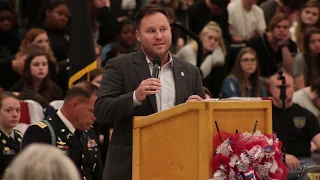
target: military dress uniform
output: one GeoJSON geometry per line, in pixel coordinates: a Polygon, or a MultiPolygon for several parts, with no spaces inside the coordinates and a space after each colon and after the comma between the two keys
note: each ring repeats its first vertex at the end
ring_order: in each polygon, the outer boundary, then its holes
{"type": "Polygon", "coordinates": [[[64,152],[75,164],[78,169],[84,180],[102,180],[102,173],[103,169],[96,139],[96,133],[92,128],[87,131],[81,131],[77,130],[73,133],[71,132],[56,113],[52,118],[50,118],[46,121],[42,121],[38,123],[32,124],[26,131],[23,140],[22,144],[22,148],[23,148],[32,143],[37,142],[50,144],[54,143],[54,145],[64,152]],[[54,130],[54,135],[49,131],[54,130]]]}
{"type": "Polygon", "coordinates": [[[2,177],[8,165],[13,159],[20,151],[21,144],[22,140],[22,134],[21,132],[17,130],[13,130],[14,136],[14,138],[8,136],[0,130],[0,151],[1,149],[0,156],[0,178],[2,177]]]}

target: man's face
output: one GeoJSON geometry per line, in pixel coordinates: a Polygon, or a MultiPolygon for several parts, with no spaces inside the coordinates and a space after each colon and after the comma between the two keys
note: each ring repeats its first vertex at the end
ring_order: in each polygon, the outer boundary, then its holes
{"type": "Polygon", "coordinates": [[[144,52],[151,59],[152,59],[156,56],[158,56],[162,57],[168,53],[168,50],[171,45],[172,41],[171,27],[167,18],[164,14],[158,12],[150,15],[146,15],[146,16],[142,18],[139,29],[136,31],[136,35],[137,39],[141,44],[141,46],[144,52]]]}
{"type": "Polygon", "coordinates": [[[94,115],[94,104],[97,98],[97,96],[95,95],[91,95],[93,96],[89,99],[85,99],[79,100],[79,102],[75,108],[77,109],[75,111],[76,115],[77,123],[75,126],[76,129],[81,130],[89,130],[90,128],[94,123],[96,119],[94,115]]]}
{"type": "MultiPolygon", "coordinates": [[[[282,81],[275,78],[271,80],[270,91],[272,95],[273,99],[280,102],[281,101],[280,96],[282,81]]],[[[292,98],[294,91],[294,86],[293,79],[291,77],[287,76],[285,76],[286,80],[286,102],[288,103],[292,102],[292,98]]]]}
{"type": "Polygon", "coordinates": [[[287,20],[283,20],[279,22],[274,26],[274,27],[272,31],[272,35],[275,40],[279,41],[284,40],[287,36],[289,32],[290,22],[287,20]]]}
{"type": "Polygon", "coordinates": [[[6,32],[11,28],[12,24],[12,13],[9,11],[1,11],[0,14],[0,31],[2,31],[6,32]]]}

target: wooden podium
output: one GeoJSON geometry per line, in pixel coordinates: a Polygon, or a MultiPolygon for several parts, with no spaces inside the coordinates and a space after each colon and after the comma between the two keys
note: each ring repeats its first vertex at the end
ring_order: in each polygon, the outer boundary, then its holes
{"type": "Polygon", "coordinates": [[[190,102],[179,105],[167,110],[144,117],[135,117],[133,124],[133,145],[132,180],[206,180],[212,176],[209,165],[215,149],[215,145],[213,142],[213,138],[217,131],[215,127],[215,121],[217,121],[220,131],[225,131],[230,133],[234,133],[236,129],[240,132],[248,132],[252,133],[255,122],[258,120],[257,129],[264,133],[272,134],[272,122],[271,101],[263,100],[259,101],[228,100],[224,101],[214,101],[190,102]]]}

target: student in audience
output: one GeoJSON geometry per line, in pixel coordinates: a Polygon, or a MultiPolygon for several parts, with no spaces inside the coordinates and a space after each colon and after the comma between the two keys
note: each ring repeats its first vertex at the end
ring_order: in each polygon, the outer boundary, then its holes
{"type": "Polygon", "coordinates": [[[0,61],[0,92],[4,90],[9,90],[21,77],[21,76],[23,73],[25,62],[27,55],[30,52],[32,52],[39,48],[38,46],[34,45],[30,44],[32,45],[28,45],[22,52],[21,56],[13,60],[0,61]]]}
{"type": "Polygon", "coordinates": [[[266,95],[265,88],[264,90],[263,84],[260,80],[259,66],[257,56],[255,51],[252,48],[248,47],[246,48],[242,48],[238,54],[237,58],[230,75],[226,78],[223,84],[222,93],[222,98],[235,97],[265,97],[266,95]]]}
{"type": "Polygon", "coordinates": [[[319,77],[320,73],[320,29],[313,27],[310,28],[305,31],[304,36],[304,52],[299,53],[295,58],[293,64],[292,68],[292,72],[295,82],[295,88],[298,89],[311,85],[312,82],[319,77]]]}
{"type": "Polygon", "coordinates": [[[10,92],[4,92],[0,94],[0,160],[0,180],[3,175],[6,169],[9,164],[13,159],[20,151],[22,136],[21,132],[17,130],[13,129],[19,122],[21,113],[21,109],[19,99],[15,95],[10,92]]]}
{"type": "Polygon", "coordinates": [[[227,8],[228,9],[228,13],[229,31],[230,32],[233,43],[244,43],[252,37],[258,34],[263,33],[264,33],[266,29],[266,25],[263,12],[261,8],[260,7],[256,5],[254,0],[239,0],[231,2],[230,2],[227,8]]]}
{"type": "Polygon", "coordinates": [[[80,178],[79,174],[73,162],[61,151],[59,149],[49,145],[36,143],[29,146],[20,153],[13,161],[10,165],[5,174],[4,178],[8,180],[69,180],[79,180],[80,178]]]}
{"type": "Polygon", "coordinates": [[[61,89],[51,80],[50,75],[48,72],[49,68],[48,67],[49,57],[48,53],[46,53],[44,49],[40,48],[36,48],[38,49],[34,49],[34,51],[29,53],[27,58],[26,59],[23,74],[23,78],[16,83],[11,89],[11,91],[18,92],[20,92],[25,89],[31,89],[39,93],[48,102],[50,102],[54,100],[58,100],[63,99],[63,97],[61,89]]]}
{"type": "Polygon", "coordinates": [[[288,180],[297,180],[299,171],[303,166],[313,165],[316,163],[310,158],[311,154],[311,146],[310,142],[313,142],[317,148],[320,148],[320,130],[319,123],[317,119],[311,112],[304,108],[292,102],[292,98],[294,90],[293,77],[284,72],[283,75],[286,81],[286,87],[285,91],[286,95],[285,105],[285,109],[282,109],[283,106],[282,101],[280,98],[280,85],[282,85],[282,81],[278,79],[278,74],[273,75],[270,79],[270,91],[272,95],[272,104],[273,102],[272,111],[272,120],[273,130],[277,135],[279,139],[283,144],[283,150],[285,154],[285,162],[288,167],[290,171],[289,173],[288,180]]]}
{"type": "Polygon", "coordinates": [[[247,44],[256,51],[259,60],[260,68],[260,72],[262,77],[267,78],[275,73],[279,70],[279,65],[282,65],[287,72],[291,72],[293,60],[293,58],[296,54],[297,50],[296,44],[291,40],[291,36],[289,30],[290,22],[287,16],[283,14],[279,13],[274,16],[270,21],[268,25],[268,30],[266,33],[260,34],[250,39],[247,44]]]}
{"type": "Polygon", "coordinates": [[[307,109],[315,115],[318,119],[320,122],[320,80],[319,78],[312,82],[310,86],[306,87],[294,92],[292,101],[307,109]]]}
{"type": "Polygon", "coordinates": [[[306,28],[311,27],[315,27],[320,28],[320,5],[318,1],[312,0],[308,0],[301,9],[297,20],[290,29],[292,41],[296,42],[299,51],[302,52],[304,51],[303,35],[304,33],[306,28]]]}
{"type": "Polygon", "coordinates": [[[120,22],[119,23],[117,27],[117,42],[106,45],[103,49],[103,55],[102,60],[104,65],[108,59],[113,58],[111,54],[116,50],[114,49],[119,49],[121,54],[129,54],[129,53],[137,51],[136,44],[137,44],[137,40],[135,34],[136,30],[136,26],[134,21],[125,19],[120,22]]]}
{"type": "MultiPolygon", "coordinates": [[[[212,68],[216,67],[220,67],[225,64],[226,52],[224,41],[222,37],[222,31],[219,26],[216,22],[210,21],[204,27],[200,33],[199,36],[202,42],[203,50],[203,59],[201,59],[202,63],[200,67],[202,74],[203,78],[206,78],[211,72],[212,68]]],[[[193,40],[179,50],[176,55],[179,59],[184,60],[195,66],[197,65],[197,56],[198,46],[196,41],[193,40]]]]}
{"type": "MultiPolygon", "coordinates": [[[[201,39],[203,48],[201,61],[200,70],[202,74],[204,86],[206,86],[212,93],[215,98],[219,98],[220,88],[222,83],[224,79],[227,75],[227,53],[225,47],[224,40],[222,36],[222,31],[217,23],[210,21],[202,30],[199,35],[200,40],[201,39]]],[[[185,60],[193,65],[197,65],[197,57],[198,45],[196,41],[192,40],[192,41],[180,49],[178,53],[175,56],[182,60],[185,60]]]]}
{"type": "Polygon", "coordinates": [[[14,18],[13,8],[12,8],[8,2],[0,1],[0,61],[4,61],[13,59],[14,55],[17,51],[19,46],[19,39],[17,31],[13,28],[14,18]]]}
{"type": "Polygon", "coordinates": [[[58,62],[65,60],[68,58],[69,48],[69,34],[68,29],[69,13],[69,8],[65,0],[56,0],[54,1],[50,1],[48,5],[46,6],[47,8],[41,13],[39,23],[36,27],[45,29],[49,38],[50,43],[52,48],[52,50],[57,61],[58,62]]]}
{"type": "Polygon", "coordinates": [[[45,30],[37,28],[32,28],[26,33],[20,45],[19,50],[16,55],[16,59],[18,59],[22,54],[22,53],[26,47],[27,46],[30,44],[34,44],[44,49],[49,56],[49,64],[50,74],[52,79],[55,79],[56,73],[56,60],[53,54],[50,43],[48,37],[48,36],[45,30]]]}

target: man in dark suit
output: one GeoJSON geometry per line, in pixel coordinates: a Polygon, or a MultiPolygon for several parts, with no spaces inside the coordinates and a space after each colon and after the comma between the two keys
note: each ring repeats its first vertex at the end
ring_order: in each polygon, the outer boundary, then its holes
{"type": "Polygon", "coordinates": [[[169,17],[166,11],[160,7],[155,5],[148,5],[141,8],[136,17],[136,22],[137,28],[136,35],[141,44],[142,50],[138,52],[125,55],[112,59],[107,62],[99,91],[98,98],[95,105],[95,115],[100,123],[115,122],[112,138],[109,147],[103,179],[106,180],[132,180],[132,120],[133,116],[146,116],[188,101],[198,101],[205,97],[199,70],[194,66],[187,62],[181,61],[171,56],[168,50],[171,45],[172,37],[169,22],[169,17]],[[159,78],[151,78],[151,74],[153,67],[152,61],[157,56],[161,58],[161,66],[159,78]]]}
{"type": "Polygon", "coordinates": [[[94,102],[96,101],[98,88],[95,86],[87,82],[80,82],[69,90],[65,96],[64,103],[61,109],[59,109],[53,117],[32,125],[26,130],[21,147],[23,148],[32,143],[37,142],[47,143],[56,146],[72,159],[77,167],[84,180],[102,180],[102,165],[97,145],[96,134],[91,125],[96,121],[93,113],[94,109],[94,102]]]}

